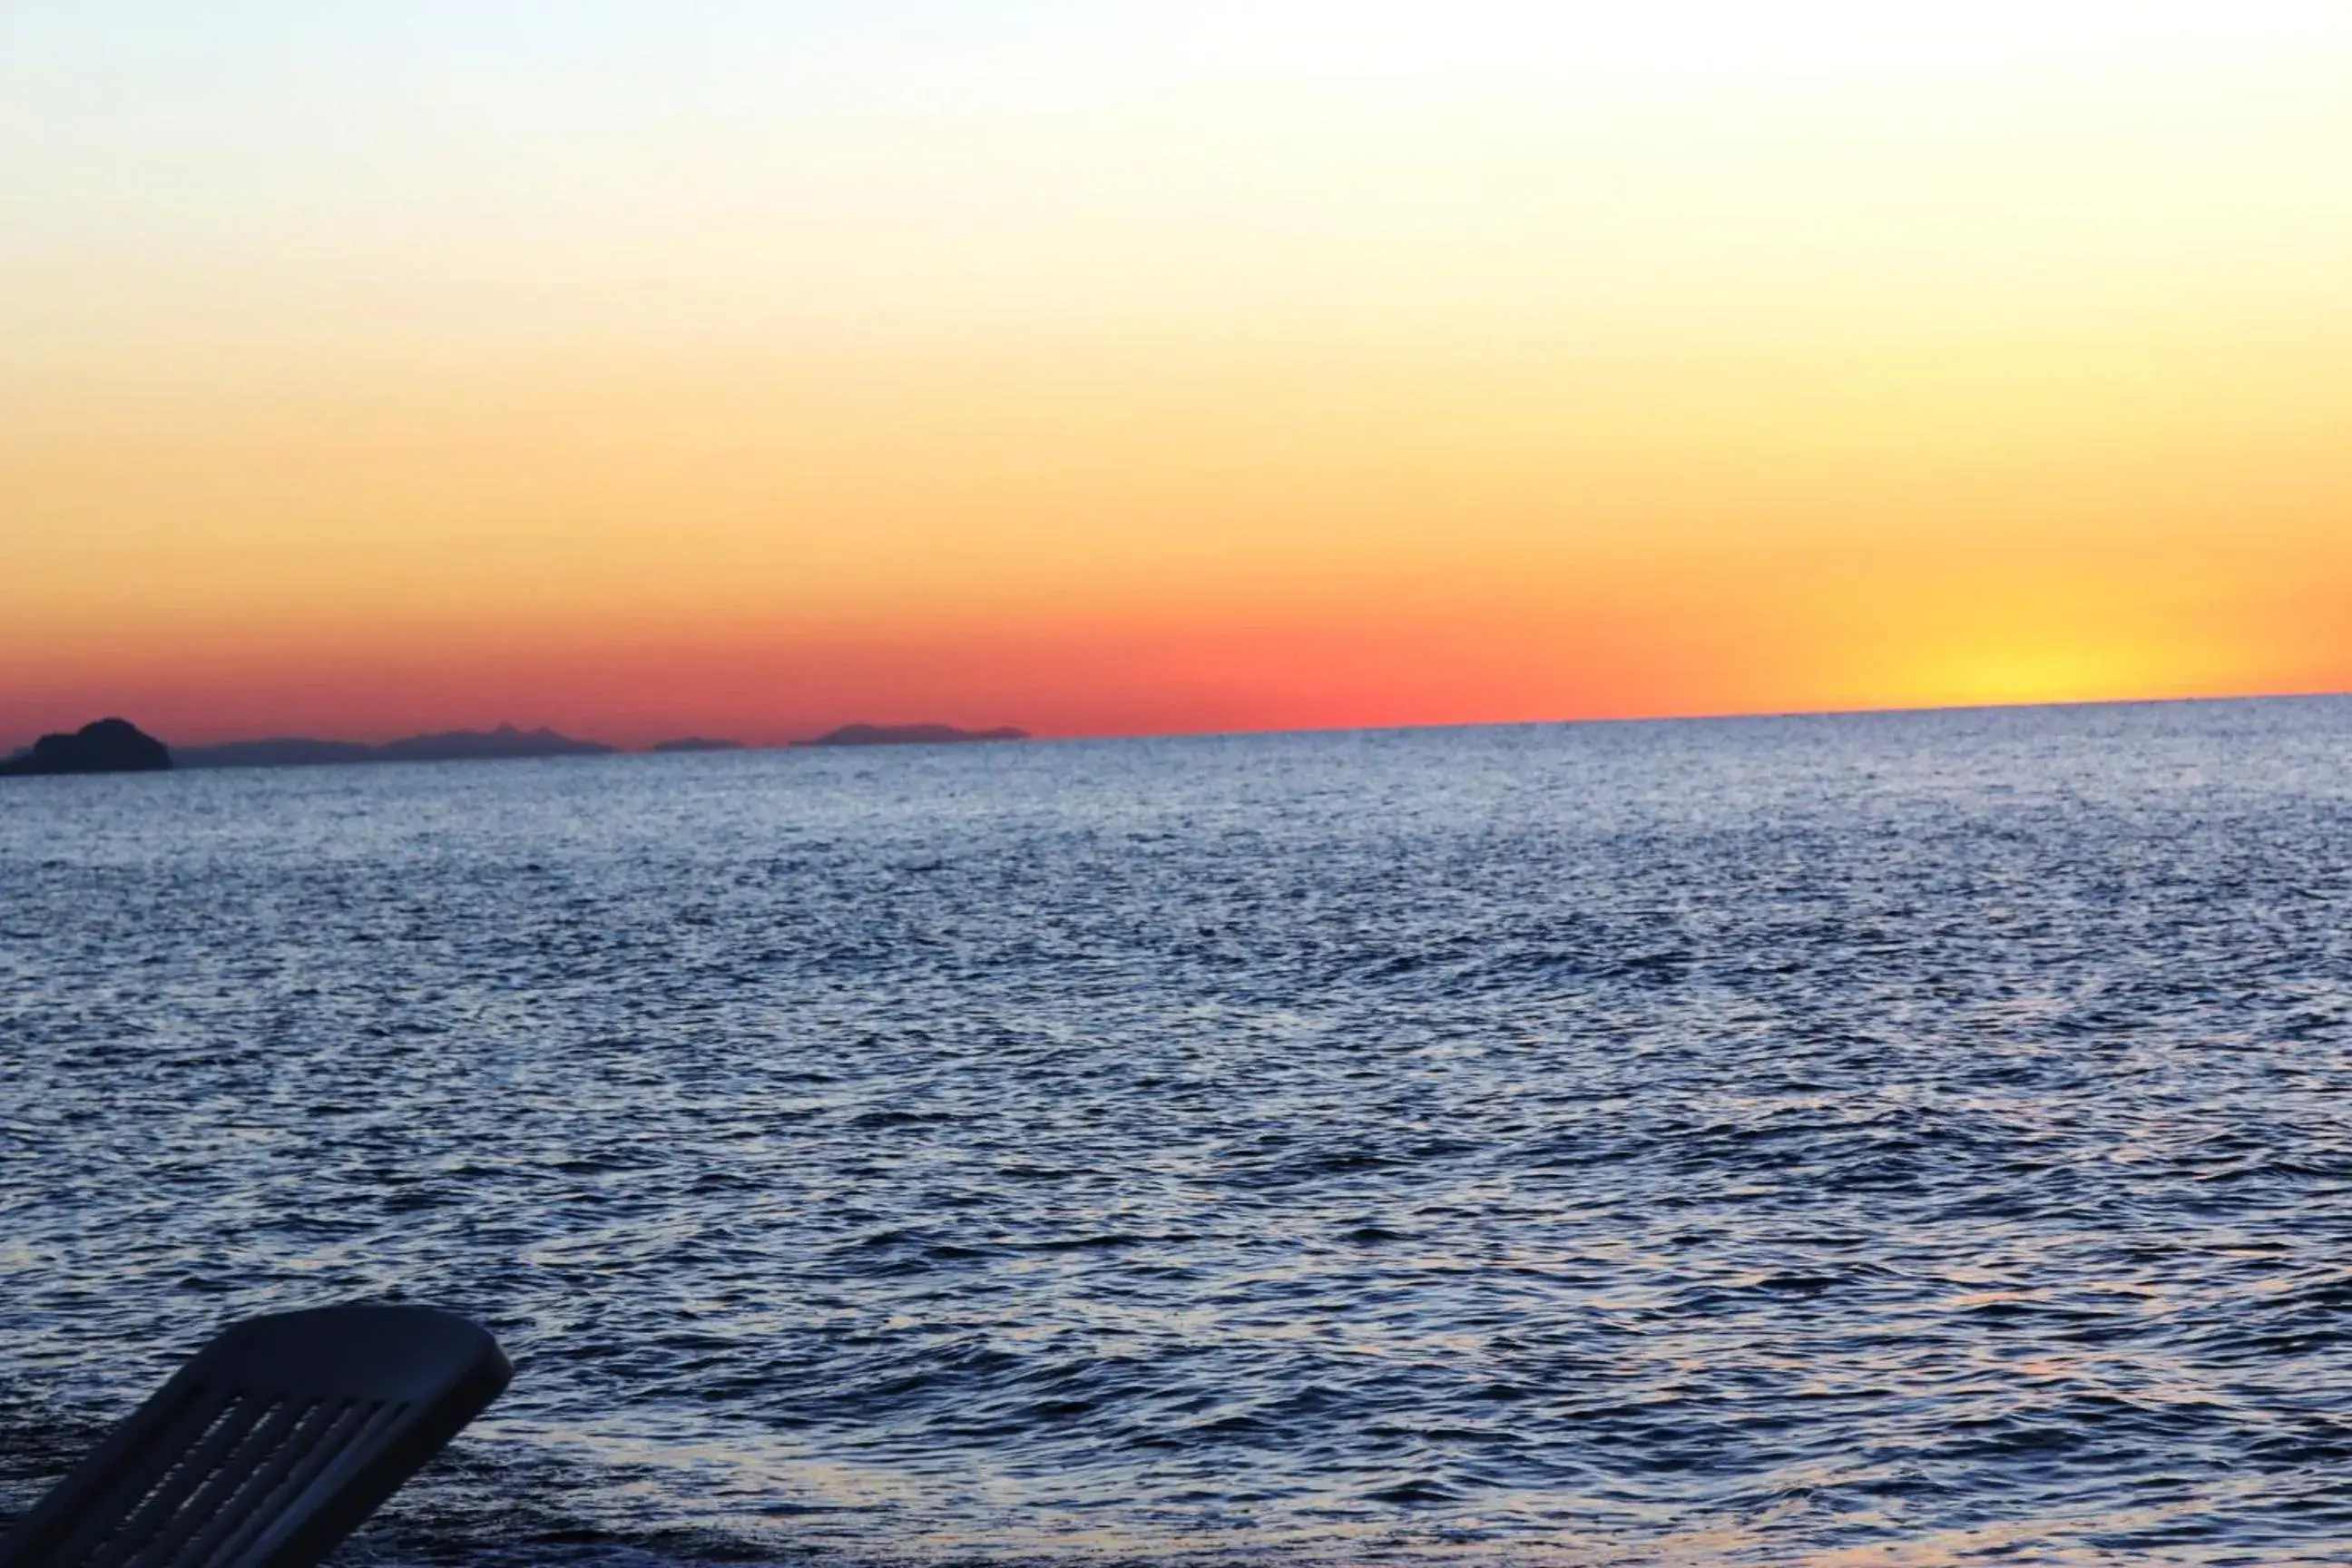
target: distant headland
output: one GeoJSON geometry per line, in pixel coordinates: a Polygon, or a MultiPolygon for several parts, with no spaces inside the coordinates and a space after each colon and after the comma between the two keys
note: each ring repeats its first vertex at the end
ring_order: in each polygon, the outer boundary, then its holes
{"type": "MultiPolygon", "coordinates": [[[[285,736],[170,748],[121,718],[108,718],[71,734],[44,734],[33,747],[0,761],[0,775],[194,769],[341,765],[390,763],[600,756],[614,754],[620,748],[541,728],[525,731],[509,722],[488,731],[451,731],[375,743],[285,736]]],[[[885,724],[855,721],[791,745],[798,747],[866,747],[1012,742],[1030,739],[1026,731],[1009,726],[971,731],[939,722],[885,724]]],[[[744,750],[738,740],[690,736],[656,742],[646,750],[658,755],[744,750]]]]}
{"type": "Polygon", "coordinates": [[[110,717],[89,723],[75,732],[42,734],[33,747],[0,761],[0,775],[32,775],[168,771],[174,763],[167,746],[122,718],[110,717]]]}
{"type": "Polygon", "coordinates": [[[326,765],[419,761],[490,760],[607,755],[617,749],[601,742],[574,739],[545,728],[525,731],[509,723],[486,731],[457,731],[414,736],[378,744],[282,737],[181,748],[175,757],[183,768],[326,765]]]}
{"type": "Polygon", "coordinates": [[[940,723],[920,723],[888,725],[858,722],[844,725],[814,739],[796,743],[804,746],[929,745],[968,742],[1024,741],[1030,738],[1024,731],[1008,726],[981,731],[969,731],[940,723]]]}

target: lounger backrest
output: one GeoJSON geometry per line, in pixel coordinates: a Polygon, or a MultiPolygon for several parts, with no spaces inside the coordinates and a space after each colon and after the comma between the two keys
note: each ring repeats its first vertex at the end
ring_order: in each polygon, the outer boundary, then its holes
{"type": "Polygon", "coordinates": [[[207,1345],[0,1540],[0,1568],[311,1568],[507,1385],[510,1368],[490,1335],[464,1319],[420,1307],[345,1307],[277,1315],[237,1323],[207,1345]]]}

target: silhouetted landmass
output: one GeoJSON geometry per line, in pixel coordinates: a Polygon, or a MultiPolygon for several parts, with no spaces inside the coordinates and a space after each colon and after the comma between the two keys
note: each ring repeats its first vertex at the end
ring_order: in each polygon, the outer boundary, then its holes
{"type": "Polygon", "coordinates": [[[75,732],[41,735],[33,747],[0,762],[0,775],[63,774],[170,770],[173,763],[167,746],[121,718],[107,718],[89,723],[75,732]]]}
{"type": "Polygon", "coordinates": [[[374,748],[380,761],[434,761],[610,755],[616,748],[599,742],[573,739],[544,728],[524,732],[509,723],[489,731],[453,731],[416,736],[389,742],[374,748]]]}
{"type": "Polygon", "coordinates": [[[411,737],[377,745],[294,737],[226,742],[211,746],[184,748],[177,755],[183,767],[288,766],[368,763],[409,761],[488,760],[611,754],[614,748],[600,742],[572,739],[545,728],[526,731],[506,723],[490,731],[452,731],[411,737]]]}
{"type": "Polygon", "coordinates": [[[741,742],[733,740],[688,737],[656,742],[648,749],[654,753],[662,753],[719,752],[741,750],[741,742]]]}
{"type": "Polygon", "coordinates": [[[364,763],[378,760],[374,747],[360,743],[295,737],[279,737],[183,748],[175,754],[179,765],[184,768],[322,765],[364,763]]]}
{"type": "Polygon", "coordinates": [[[982,731],[968,731],[940,723],[882,725],[860,722],[845,725],[801,744],[812,746],[864,746],[1022,741],[1029,738],[1024,731],[1008,726],[982,731]]]}

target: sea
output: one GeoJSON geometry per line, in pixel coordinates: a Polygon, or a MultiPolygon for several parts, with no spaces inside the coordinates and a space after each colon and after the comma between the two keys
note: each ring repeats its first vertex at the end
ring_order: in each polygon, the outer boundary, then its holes
{"type": "Polygon", "coordinates": [[[510,1391],[341,1552],[345,1563],[1611,1564],[2352,1563],[2352,698],[262,770],[0,781],[0,1515],[16,1512],[210,1334],[247,1314],[365,1299],[440,1303],[490,1327],[516,1363],[510,1391]]]}

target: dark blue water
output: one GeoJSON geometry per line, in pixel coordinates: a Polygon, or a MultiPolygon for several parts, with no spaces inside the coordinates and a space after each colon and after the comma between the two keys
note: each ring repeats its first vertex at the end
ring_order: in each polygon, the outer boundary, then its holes
{"type": "Polygon", "coordinates": [[[349,1550],[374,1561],[1020,1558],[1499,1559],[1586,1563],[2352,1563],[2352,700],[6,781],[0,790],[0,1507],[13,1509],[194,1345],[236,1315],[367,1296],[432,1300],[479,1315],[516,1353],[511,1394],[349,1550]]]}

